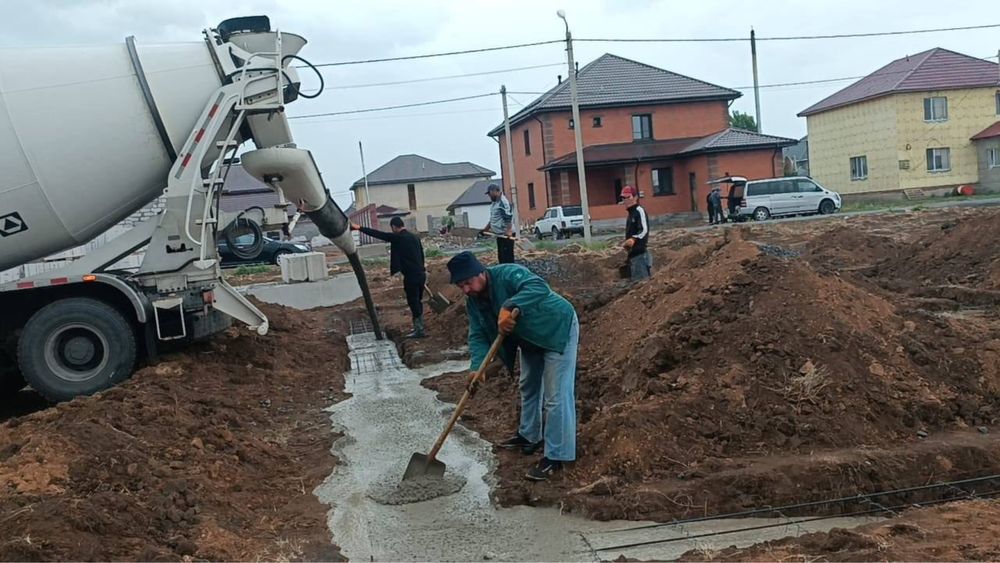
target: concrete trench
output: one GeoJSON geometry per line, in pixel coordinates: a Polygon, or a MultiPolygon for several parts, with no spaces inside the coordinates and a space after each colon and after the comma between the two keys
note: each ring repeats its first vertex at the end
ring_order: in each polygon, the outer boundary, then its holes
{"type": "Polygon", "coordinates": [[[422,378],[468,369],[466,361],[450,361],[413,371],[403,365],[392,342],[377,340],[359,324],[348,338],[352,367],[346,378],[346,391],[354,396],[329,408],[332,425],[344,435],[331,448],[339,460],[336,471],[313,493],[332,508],[327,518],[333,541],[350,560],[386,561],[425,560],[511,560],[588,561],[611,560],[624,553],[628,558],[670,560],[691,549],[716,549],[732,545],[745,546],[765,540],[838,527],[851,527],[873,520],[840,518],[799,524],[787,519],[756,519],[722,520],[623,532],[619,530],[649,523],[636,522],[598,522],[559,512],[558,508],[496,508],[489,500],[495,462],[489,442],[458,424],[438,456],[449,467],[445,478],[465,484],[453,493],[410,504],[383,504],[373,499],[391,497],[413,452],[428,452],[454,406],[438,401],[433,392],[419,385],[422,378]],[[683,537],[784,522],[784,526],[645,546],[623,550],[602,550],[608,546],[683,537]]]}

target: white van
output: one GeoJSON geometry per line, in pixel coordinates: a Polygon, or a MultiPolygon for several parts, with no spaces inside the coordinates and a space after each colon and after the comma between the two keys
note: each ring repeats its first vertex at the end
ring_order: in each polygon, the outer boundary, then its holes
{"type": "Polygon", "coordinates": [[[761,221],[778,216],[813,214],[831,214],[841,209],[842,203],[841,196],[836,192],[826,189],[808,177],[787,177],[747,181],[744,177],[733,176],[711,181],[712,184],[730,183],[729,191],[723,195],[730,220],[737,221],[751,219],[761,221]]]}

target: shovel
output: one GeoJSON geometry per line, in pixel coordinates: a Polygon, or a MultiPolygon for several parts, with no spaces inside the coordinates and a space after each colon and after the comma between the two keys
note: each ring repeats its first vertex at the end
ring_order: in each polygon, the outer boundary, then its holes
{"type": "Polygon", "coordinates": [[[432,310],[437,314],[441,314],[447,310],[451,303],[442,293],[434,293],[426,283],[424,286],[429,297],[429,304],[432,310]]]}
{"type": "MultiPolygon", "coordinates": [[[[476,384],[482,379],[486,369],[494,358],[505,338],[503,334],[499,333],[480,366],[474,377],[469,383],[454,412],[432,448],[429,454],[413,453],[408,464],[403,476],[404,481],[426,476],[440,479],[445,473],[446,465],[435,458],[453,427],[463,412],[476,384]]],[[[512,314],[515,321],[519,314],[519,310],[515,309],[512,314]]]]}

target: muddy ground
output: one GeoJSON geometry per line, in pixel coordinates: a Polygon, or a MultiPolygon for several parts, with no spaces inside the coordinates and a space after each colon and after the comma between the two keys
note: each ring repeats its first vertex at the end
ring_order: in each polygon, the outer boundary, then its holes
{"type": "MultiPolygon", "coordinates": [[[[501,504],[555,505],[589,517],[666,520],[822,499],[994,473],[1000,468],[1000,268],[994,242],[1000,238],[1000,213],[981,210],[943,210],[653,234],[655,278],[633,286],[616,278],[622,255],[616,248],[595,252],[575,246],[518,255],[575,304],[583,325],[577,385],[579,460],[552,482],[530,485],[522,476],[536,458],[499,449],[495,499],[501,504]]],[[[272,334],[260,338],[239,327],[195,347],[164,355],[129,381],[105,393],[50,408],[28,391],[0,407],[0,559],[224,559],[338,559],[321,506],[311,492],[337,464],[327,451],[335,439],[323,408],[344,398],[347,321],[365,315],[359,301],[336,308],[300,312],[262,305],[272,322],[272,334]]],[[[995,558],[995,502],[978,502],[915,510],[894,523],[758,547],[764,551],[714,552],[716,558],[932,559],[995,558]]],[[[410,325],[400,284],[381,263],[367,268],[384,325],[409,366],[465,357],[466,320],[460,293],[447,283],[444,258],[430,259],[430,286],[455,302],[445,314],[426,313],[430,339],[402,340],[410,325]]],[[[461,422],[494,442],[512,435],[518,420],[516,373],[494,368],[461,422]]],[[[445,401],[458,399],[464,372],[427,381],[445,401]]],[[[235,283],[272,280],[273,270],[235,283]]],[[[827,510],[848,512],[857,508],[845,502],[827,510]]],[[[899,502],[929,501],[912,494],[899,502]]]]}
{"type": "MultiPolygon", "coordinates": [[[[521,477],[536,459],[497,449],[500,482],[494,493],[500,504],[558,505],[594,518],[671,519],[824,499],[994,473],[1000,466],[1000,445],[995,434],[1000,402],[1000,263],[993,241],[1000,239],[1000,214],[990,210],[940,210],[749,226],[694,232],[674,231],[653,234],[654,278],[631,287],[617,280],[618,249],[593,252],[573,246],[554,253],[520,253],[520,257],[574,303],[581,318],[582,334],[577,386],[579,461],[551,483],[531,484],[521,477]]],[[[518,404],[515,378],[501,369],[476,396],[462,422],[494,442],[510,436],[516,429],[518,404]]],[[[427,314],[432,338],[400,343],[404,359],[411,365],[427,364],[464,346],[466,325],[458,293],[445,286],[458,303],[443,315],[427,314]]],[[[409,329],[401,292],[383,277],[385,326],[395,335],[409,329]]],[[[462,390],[463,373],[442,376],[426,384],[454,402],[462,390]]],[[[441,287],[445,279],[443,259],[431,264],[432,278],[441,287]]],[[[848,512],[857,507],[839,504],[825,510],[848,512]]]]}
{"type": "Polygon", "coordinates": [[[0,560],[178,560],[184,558],[219,560],[340,560],[326,525],[326,511],[311,491],[329,475],[336,461],[328,452],[335,438],[323,408],[343,398],[343,375],[348,369],[344,320],[327,309],[302,312],[260,304],[271,321],[271,332],[263,338],[243,328],[233,328],[208,342],[161,356],[157,363],[140,369],[131,380],[104,393],[48,408],[28,390],[3,406],[6,419],[0,430],[0,560]]]}

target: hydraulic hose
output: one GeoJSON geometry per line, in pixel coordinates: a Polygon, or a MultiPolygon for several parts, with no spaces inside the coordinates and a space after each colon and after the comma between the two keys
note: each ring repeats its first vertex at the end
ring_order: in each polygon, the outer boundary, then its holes
{"type": "Polygon", "coordinates": [[[257,258],[263,250],[264,246],[264,235],[262,229],[255,221],[245,218],[241,215],[223,230],[223,236],[227,244],[229,249],[234,255],[243,260],[251,260],[257,258]],[[248,229],[253,236],[253,243],[240,247],[235,240],[241,235],[233,235],[237,231],[242,231],[248,229]]]}

